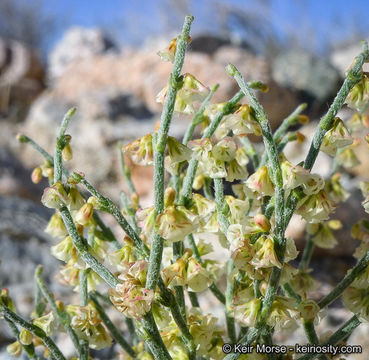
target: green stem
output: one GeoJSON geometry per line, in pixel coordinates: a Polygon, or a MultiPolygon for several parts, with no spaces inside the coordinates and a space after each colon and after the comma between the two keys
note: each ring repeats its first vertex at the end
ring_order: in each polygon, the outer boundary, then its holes
{"type": "MultiPolygon", "coordinates": [[[[32,139],[24,135],[18,135],[19,141],[23,143],[28,143],[38,152],[53,166],[54,164],[54,160],[52,156],[44,149],[32,139]]],[[[121,248],[116,238],[110,229],[104,223],[98,215],[98,214],[94,212],[93,217],[94,219],[101,229],[106,238],[113,243],[117,250],[121,248]]],[[[68,170],[63,167],[63,174],[68,177],[68,170]]],[[[80,194],[86,199],[87,198],[84,193],[80,194]]]]}
{"type": "Polygon", "coordinates": [[[251,157],[254,169],[255,169],[259,168],[260,164],[260,161],[259,156],[254,146],[251,142],[249,138],[246,136],[242,137],[240,137],[240,140],[244,147],[246,151],[247,155],[251,157]]]}
{"type": "MultiPolygon", "coordinates": [[[[184,292],[184,287],[182,286],[176,286],[174,287],[176,299],[181,313],[183,318],[186,319],[186,310],[184,292]]],[[[173,243],[172,248],[173,246],[173,260],[176,261],[183,255],[183,243],[184,242],[181,241],[173,243]]]]}
{"type": "Polygon", "coordinates": [[[18,340],[24,350],[27,354],[30,359],[34,359],[38,360],[38,358],[35,353],[35,349],[33,343],[32,343],[29,345],[25,345],[20,342],[20,338],[19,337],[20,333],[17,327],[10,319],[5,316],[4,319],[7,323],[16,339],[18,340]]]}
{"type": "Polygon", "coordinates": [[[30,331],[33,335],[38,337],[42,340],[44,344],[49,350],[53,357],[57,360],[66,360],[66,359],[52,339],[46,335],[46,333],[40,328],[28,322],[12,311],[8,308],[0,304],[0,313],[9,320],[18,325],[30,331]]]}
{"type": "Polygon", "coordinates": [[[308,154],[304,163],[304,168],[311,170],[318,155],[321,144],[326,133],[331,127],[337,114],[338,110],[340,110],[343,105],[346,98],[353,87],[361,80],[362,66],[369,56],[368,44],[364,41],[363,45],[363,49],[356,59],[355,63],[348,73],[344,82],[327,113],[320,121],[317,129],[314,135],[308,154]]]}
{"type": "Polygon", "coordinates": [[[312,236],[308,234],[306,237],[306,242],[301,259],[299,266],[300,269],[303,270],[307,270],[309,266],[312,256],[315,246],[315,245],[312,239],[312,236]]]}
{"type": "MultiPolygon", "coordinates": [[[[307,321],[303,320],[303,326],[309,342],[311,344],[319,344],[319,340],[317,334],[315,330],[314,323],[311,321],[307,321]]],[[[329,358],[324,354],[323,354],[319,356],[319,359],[322,360],[329,360],[329,358]]]]}
{"type": "Polygon", "coordinates": [[[144,328],[144,332],[143,337],[145,342],[149,347],[150,350],[154,356],[154,359],[172,360],[172,359],[163,341],[155,323],[155,321],[151,312],[149,312],[143,317],[142,322],[144,328]]]}
{"type": "Polygon", "coordinates": [[[72,175],[76,181],[79,181],[87,190],[91,194],[97,198],[103,210],[111,214],[115,219],[128,236],[132,239],[136,247],[146,256],[148,255],[149,251],[147,247],[139,236],[136,232],[130,225],[126,218],[122,214],[118,207],[108,198],[104,196],[99,192],[85,179],[81,175],[77,173],[73,173],[72,175]]]}
{"type": "Polygon", "coordinates": [[[274,140],[277,142],[281,139],[290,127],[298,123],[299,115],[300,115],[302,111],[306,109],[307,105],[308,104],[304,103],[298,106],[290,115],[283,120],[281,124],[275,132],[273,136],[274,140]]]}
{"type": "Polygon", "coordinates": [[[195,307],[200,308],[200,306],[197,295],[195,292],[189,291],[188,292],[188,296],[189,296],[192,307],[195,307]]]}
{"type": "Polygon", "coordinates": [[[34,280],[35,300],[35,313],[37,317],[42,317],[45,309],[46,307],[46,305],[43,300],[42,293],[37,281],[36,272],[35,273],[34,280]]]}
{"type": "MultiPolygon", "coordinates": [[[[223,117],[234,112],[235,111],[239,101],[241,100],[244,95],[242,91],[239,91],[224,105],[220,111],[218,111],[214,118],[203,134],[202,138],[210,138],[215,132],[221,121],[223,117]]],[[[180,203],[183,205],[189,205],[192,193],[192,189],[193,183],[196,173],[198,162],[195,158],[192,158],[187,169],[185,177],[183,183],[182,195],[180,203]]]]}
{"type": "MultiPolygon", "coordinates": [[[[280,167],[278,150],[272,135],[271,127],[264,109],[258,101],[251,89],[244,80],[240,72],[232,65],[228,65],[227,72],[234,77],[243,93],[247,96],[251,105],[254,110],[256,119],[260,125],[265,146],[269,161],[269,166],[272,174],[272,178],[275,188],[275,235],[275,249],[279,259],[283,263],[285,248],[286,244],[284,234],[285,230],[284,223],[284,194],[282,172],[280,167]]],[[[274,267],[272,271],[260,314],[259,325],[264,324],[270,312],[273,301],[278,290],[281,273],[281,269],[274,267]]]]}
{"type": "Polygon", "coordinates": [[[362,273],[366,270],[369,264],[369,250],[352,269],[348,271],[346,275],[329,294],[322,299],[318,304],[321,309],[328,305],[339,297],[348,286],[350,286],[353,281],[362,273]]]}
{"type": "Polygon", "coordinates": [[[118,142],[118,147],[120,163],[122,173],[123,177],[127,184],[130,192],[131,194],[136,193],[136,189],[131,177],[131,173],[130,169],[126,166],[123,154],[121,142],[118,142]]]}
{"type": "Polygon", "coordinates": [[[57,137],[55,150],[54,157],[54,183],[57,182],[62,181],[63,170],[62,159],[62,151],[66,145],[65,132],[71,118],[74,114],[76,110],[76,108],[71,108],[65,115],[62,121],[59,131],[58,137],[57,137]]]}
{"type": "MultiPolygon", "coordinates": [[[[81,270],[79,273],[80,296],[80,305],[83,306],[87,306],[88,304],[88,280],[87,276],[90,269],[85,269],[87,270],[81,270]]],[[[81,339],[81,347],[80,360],[88,360],[89,354],[89,345],[88,340],[82,339],[81,339]]]]}
{"type": "Polygon", "coordinates": [[[201,105],[200,108],[194,116],[190,124],[185,133],[182,143],[185,145],[189,144],[188,143],[192,138],[195,128],[204,120],[203,115],[207,105],[209,104],[215,92],[218,88],[220,84],[216,84],[216,85],[212,87],[209,93],[204,100],[201,105]]]}
{"type": "MultiPolygon", "coordinates": [[[[191,234],[187,236],[187,239],[190,247],[193,252],[196,259],[200,264],[203,264],[203,261],[196,245],[194,238],[192,234],[191,234]]],[[[209,286],[209,289],[218,300],[223,304],[225,304],[225,297],[224,295],[214,283],[209,286]]]]}
{"type": "Polygon", "coordinates": [[[112,336],[118,343],[131,357],[135,358],[136,354],[132,347],[129,344],[123,337],[120,332],[114,324],[110,319],[101,305],[98,300],[95,292],[91,292],[90,291],[89,296],[93,303],[100,317],[112,336]]]}
{"type": "MultiPolygon", "coordinates": [[[[349,320],[340,328],[326,341],[321,344],[322,345],[328,345],[330,344],[335,345],[350,336],[353,331],[354,330],[359,326],[361,322],[360,321],[356,316],[354,316],[349,320]]],[[[298,360],[311,360],[318,356],[318,354],[316,353],[311,353],[302,356],[297,359],[298,360]]]]}
{"type": "MultiPolygon", "coordinates": [[[[180,84],[180,76],[184,61],[185,53],[188,41],[188,38],[193,17],[188,15],[186,16],[181,35],[177,45],[172,73],[170,75],[167,93],[165,99],[159,129],[155,139],[154,150],[154,203],[156,215],[162,213],[164,209],[164,188],[165,166],[164,168],[165,150],[167,141],[167,137],[174,109],[177,94],[180,84]]],[[[162,257],[163,245],[164,239],[159,235],[155,233],[152,240],[146,283],[146,288],[155,290],[160,273],[160,266],[162,257]]]]}
{"type": "Polygon", "coordinates": [[[88,245],[78,233],[70,213],[66,206],[62,206],[59,210],[67,230],[72,240],[74,245],[77,249],[81,257],[92,269],[94,271],[111,287],[114,288],[119,282],[113,274],[92,255],[88,252],[88,245]]]}
{"type": "MultiPolygon", "coordinates": [[[[249,328],[248,332],[239,340],[239,343],[245,346],[249,345],[253,343],[259,338],[261,331],[261,329],[257,328],[249,328]]],[[[236,360],[243,354],[239,353],[232,353],[234,354],[229,354],[225,356],[223,360],[236,360]]]]}
{"type": "MultiPolygon", "coordinates": [[[[231,343],[236,343],[236,334],[234,318],[232,312],[232,306],[234,291],[234,281],[233,276],[234,264],[232,259],[229,258],[227,268],[227,283],[225,299],[226,313],[226,321],[228,336],[231,343]]],[[[220,177],[214,180],[215,198],[219,223],[223,232],[227,237],[229,222],[223,211],[224,207],[223,181],[220,177]]]]}
{"type": "Polygon", "coordinates": [[[59,323],[63,326],[66,331],[71,339],[79,355],[81,355],[82,351],[79,340],[77,335],[74,331],[70,324],[70,318],[68,314],[57,307],[53,294],[50,291],[42,278],[43,267],[40,264],[36,269],[35,274],[37,281],[39,287],[43,295],[47,301],[53,312],[58,319],[59,323]]]}

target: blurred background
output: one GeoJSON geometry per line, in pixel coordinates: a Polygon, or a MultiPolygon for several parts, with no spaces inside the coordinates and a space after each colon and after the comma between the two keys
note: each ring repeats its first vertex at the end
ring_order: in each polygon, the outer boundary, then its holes
{"type": "MultiPolygon", "coordinates": [[[[224,68],[230,62],[236,65],[248,80],[259,80],[269,83],[269,93],[259,95],[275,128],[299,103],[306,102],[308,107],[305,113],[311,117],[313,124],[302,132],[310,138],[315,121],[325,112],[342,82],[346,70],[360,50],[360,40],[369,38],[369,8],[366,0],[336,1],[293,0],[163,0],[111,1],[93,0],[0,0],[0,249],[2,281],[19,301],[20,312],[28,310],[32,293],[32,275],[36,264],[44,263],[51,279],[59,265],[49,256],[49,245],[55,242],[43,232],[50,213],[38,203],[46,183],[34,185],[29,178],[32,169],[43,161],[32,148],[16,143],[15,134],[21,132],[33,138],[49,151],[53,151],[56,131],[63,115],[70,107],[77,106],[78,110],[70,128],[74,156],[68,167],[85,172],[87,177],[96,187],[116,200],[124,186],[120,177],[116,145],[119,140],[125,143],[152,131],[162,108],[155,102],[155,96],[166,84],[171,65],[162,61],[157,55],[180,31],[185,14],[190,13],[196,17],[191,32],[192,40],[183,70],[192,73],[207,86],[221,84],[214,101],[227,101],[237,90],[237,86],[225,73],[224,68]]],[[[352,253],[356,245],[349,238],[350,228],[361,212],[361,194],[354,192],[344,209],[338,209],[336,216],[346,223],[339,236],[340,245],[330,252],[316,252],[315,262],[321,266],[326,265],[324,273],[334,265],[334,270],[323,276],[319,296],[325,293],[341,278],[352,262],[352,253]]],[[[133,175],[144,204],[151,200],[151,169],[133,167],[133,175]]],[[[357,154],[362,163],[347,174],[344,180],[350,191],[355,180],[368,178],[368,147],[361,147],[357,154]]],[[[189,120],[175,114],[170,134],[179,138],[183,135],[189,120]]],[[[340,311],[339,305],[326,328],[333,328],[349,315],[340,311]]],[[[304,224],[295,221],[288,231],[301,242],[304,224]]],[[[306,152],[306,146],[289,148],[289,154],[297,163],[306,152]]],[[[330,159],[321,155],[317,171],[325,175],[329,173],[330,159]]],[[[0,328],[0,348],[9,341],[9,334],[0,328]]],[[[352,113],[343,110],[341,117],[348,118],[352,113]]],[[[7,359],[6,354],[0,351],[0,360],[7,359]]]]}

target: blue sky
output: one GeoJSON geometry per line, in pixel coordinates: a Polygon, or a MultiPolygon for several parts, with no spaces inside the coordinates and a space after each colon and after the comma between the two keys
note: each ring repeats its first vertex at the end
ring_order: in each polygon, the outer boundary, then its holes
{"type": "MultiPolygon", "coordinates": [[[[369,34],[369,5],[367,0],[269,0],[270,6],[268,13],[262,13],[260,9],[260,0],[199,0],[190,2],[190,11],[195,17],[192,33],[204,31],[218,31],[217,20],[220,14],[215,10],[214,6],[217,2],[229,5],[233,5],[245,11],[257,13],[269,20],[279,37],[286,39],[292,34],[305,46],[322,52],[328,39],[332,39],[337,43],[350,37],[353,31],[369,34]]],[[[51,42],[56,41],[67,27],[74,25],[90,27],[102,27],[107,29],[123,44],[139,44],[149,35],[153,35],[165,32],[168,28],[168,24],[180,27],[180,19],[174,18],[172,10],[165,10],[165,0],[46,0],[43,4],[43,12],[54,17],[59,25],[58,31],[51,42]]]]}

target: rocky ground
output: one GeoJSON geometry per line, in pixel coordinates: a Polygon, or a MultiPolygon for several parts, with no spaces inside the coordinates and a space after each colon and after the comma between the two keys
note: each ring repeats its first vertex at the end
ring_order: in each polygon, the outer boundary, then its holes
{"type": "MultiPolygon", "coordinates": [[[[166,45],[166,41],[158,41],[140,49],[120,50],[98,30],[74,28],[69,31],[50,54],[47,68],[43,66],[33,51],[14,41],[0,39],[0,235],[1,279],[16,299],[19,311],[25,314],[30,310],[32,294],[32,278],[35,265],[44,263],[46,276],[51,280],[59,265],[49,254],[49,248],[53,241],[43,231],[50,213],[38,203],[45,184],[33,185],[29,178],[32,167],[39,165],[42,159],[28,146],[17,144],[15,134],[20,131],[33,138],[49,151],[53,151],[56,130],[64,113],[72,106],[79,108],[70,127],[74,156],[69,167],[85,172],[87,178],[103,192],[117,200],[120,192],[124,187],[120,177],[116,146],[117,141],[128,142],[151,131],[160,117],[160,107],[155,102],[155,96],[166,84],[171,65],[163,62],[155,53],[166,45]]],[[[309,101],[309,113],[314,117],[320,115],[337,90],[345,68],[349,65],[357,52],[355,48],[346,48],[333,54],[331,61],[321,60],[301,51],[287,51],[271,60],[254,54],[246,47],[239,47],[226,40],[204,36],[193,39],[186,61],[184,71],[193,73],[203,83],[210,86],[217,82],[221,84],[214,101],[227,101],[237,90],[237,86],[225,73],[224,68],[230,62],[236,65],[248,80],[261,80],[269,84],[270,92],[259,96],[267,111],[274,127],[302,101],[309,101]]],[[[355,191],[345,205],[337,210],[335,217],[343,221],[344,227],[339,236],[340,244],[334,250],[317,252],[313,262],[315,273],[322,285],[317,296],[325,294],[344,274],[352,263],[351,255],[356,245],[349,237],[350,227],[359,216],[361,195],[355,191]]],[[[133,176],[144,204],[150,203],[152,195],[152,173],[150,169],[133,167],[133,176]]],[[[368,150],[364,147],[358,152],[363,164],[353,173],[344,176],[346,186],[350,191],[360,178],[368,177],[368,150]]],[[[318,331],[333,330],[350,316],[337,302],[318,331]]],[[[298,242],[298,247],[302,248],[304,225],[296,216],[288,231],[298,242]]],[[[182,137],[189,120],[175,115],[171,129],[172,136],[182,137]]],[[[368,326],[361,326],[350,339],[351,344],[368,344],[366,337],[368,326]]],[[[306,145],[292,145],[286,150],[297,162],[306,151],[306,145]]],[[[331,160],[323,155],[319,161],[319,172],[327,174],[331,160]]],[[[11,339],[0,321],[0,350],[11,339]]],[[[305,342],[302,334],[296,333],[292,337],[281,341],[305,342]]],[[[209,295],[201,299],[207,309],[216,305],[209,295]]],[[[308,138],[312,136],[314,124],[303,131],[308,138]]],[[[364,355],[355,355],[349,359],[367,359],[364,355]]],[[[53,289],[60,295],[65,290],[58,286],[53,289]]],[[[7,354],[0,351],[0,360],[8,359],[7,354]]]]}

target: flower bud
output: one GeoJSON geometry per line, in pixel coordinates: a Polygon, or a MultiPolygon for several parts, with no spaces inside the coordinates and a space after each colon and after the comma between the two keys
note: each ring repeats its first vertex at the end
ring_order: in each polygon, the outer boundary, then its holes
{"type": "Polygon", "coordinates": [[[171,206],[175,203],[174,202],[176,196],[176,192],[174,188],[170,187],[169,187],[165,190],[164,199],[164,206],[167,207],[171,206]]]}
{"type": "Polygon", "coordinates": [[[10,355],[17,358],[21,356],[22,352],[22,347],[19,341],[16,341],[9,345],[8,345],[6,349],[9,354],[10,355]]]}
{"type": "Polygon", "coordinates": [[[45,232],[52,236],[52,237],[59,238],[64,238],[68,233],[63,221],[59,212],[55,212],[55,214],[51,217],[45,230],[45,232]]]}
{"type": "Polygon", "coordinates": [[[31,332],[26,329],[23,328],[20,332],[19,339],[20,343],[24,345],[29,345],[31,344],[33,340],[33,336],[31,332]]]}
{"type": "Polygon", "coordinates": [[[262,166],[253,174],[247,179],[246,184],[250,189],[260,194],[270,196],[274,195],[274,187],[272,182],[269,176],[267,167],[266,166],[262,166]]]}
{"type": "Polygon", "coordinates": [[[154,157],[153,152],[153,146],[152,135],[148,134],[128,144],[123,147],[123,152],[129,156],[135,164],[142,165],[152,165],[154,157]]]}
{"type": "MultiPolygon", "coordinates": [[[[190,74],[183,74],[183,83],[181,88],[177,92],[175,104],[174,111],[186,114],[194,114],[196,110],[196,103],[201,103],[205,99],[209,92],[209,88],[205,86],[192,75],[190,74]]],[[[164,103],[166,96],[167,96],[168,86],[159,92],[155,100],[160,103],[164,103]]]]}
{"type": "Polygon", "coordinates": [[[132,318],[139,319],[143,317],[151,308],[152,301],[154,300],[154,291],[143,287],[137,283],[137,280],[131,279],[126,281],[122,284],[118,284],[115,288],[115,290],[111,289],[110,292],[110,298],[115,307],[126,316],[132,318]]]}
{"type": "Polygon", "coordinates": [[[349,107],[358,111],[361,112],[365,107],[369,101],[369,81],[368,74],[364,73],[363,73],[361,81],[354,86],[350,91],[347,97],[346,98],[345,102],[349,107]]]}
{"type": "Polygon", "coordinates": [[[261,300],[259,299],[254,299],[244,304],[240,305],[234,307],[234,312],[235,320],[245,326],[247,326],[251,327],[255,325],[257,316],[261,306],[261,300]]]}
{"type": "Polygon", "coordinates": [[[254,221],[257,226],[264,232],[269,232],[271,227],[269,220],[265,215],[259,213],[254,216],[254,221]]]}
{"type": "Polygon", "coordinates": [[[34,319],[33,322],[34,325],[39,327],[40,328],[49,336],[53,335],[57,329],[58,328],[58,324],[53,312],[51,312],[39,318],[34,319]]]}
{"type": "Polygon", "coordinates": [[[94,208],[92,204],[90,203],[85,203],[76,214],[75,217],[75,221],[81,225],[85,226],[88,225],[92,217],[94,208]]]}
{"type": "MultiPolygon", "coordinates": [[[[177,38],[173,38],[175,39],[172,39],[168,46],[165,49],[161,50],[157,53],[162,60],[165,61],[174,63],[174,60],[177,47],[177,38]]],[[[192,42],[191,41],[191,37],[189,35],[188,37],[188,43],[192,42]]]]}
{"type": "Polygon", "coordinates": [[[38,184],[42,179],[42,171],[41,167],[36,167],[33,171],[32,170],[31,179],[33,183],[38,184]]]}
{"type": "Polygon", "coordinates": [[[49,208],[59,209],[63,206],[68,204],[69,203],[69,199],[63,185],[59,182],[57,182],[51,187],[47,187],[44,191],[42,196],[41,201],[44,205],[45,206],[49,208]]]}
{"type": "Polygon", "coordinates": [[[62,151],[62,157],[64,161],[68,161],[72,159],[73,155],[72,149],[70,144],[69,143],[65,145],[62,151]]]}
{"type": "Polygon", "coordinates": [[[300,315],[304,320],[309,321],[313,321],[317,315],[320,310],[319,306],[317,304],[314,300],[310,299],[305,299],[301,301],[301,302],[298,306],[298,310],[300,313],[300,315]]]}
{"type": "Polygon", "coordinates": [[[352,144],[353,140],[350,133],[341,119],[337,117],[334,121],[333,125],[329,131],[325,134],[321,145],[320,150],[326,153],[331,156],[335,156],[337,149],[340,148],[345,147],[352,144]]]}
{"type": "Polygon", "coordinates": [[[187,284],[190,289],[195,292],[200,292],[206,290],[208,287],[212,282],[210,278],[208,273],[196,259],[192,258],[191,257],[188,261],[187,276],[187,284]]]}
{"type": "Polygon", "coordinates": [[[19,134],[16,135],[16,139],[21,143],[27,143],[31,140],[28,137],[22,134],[17,133],[19,134]]]}
{"type": "Polygon", "coordinates": [[[84,204],[86,202],[78,190],[75,186],[74,186],[70,188],[68,196],[70,200],[69,207],[69,208],[71,211],[75,210],[79,210],[84,204]]]}

